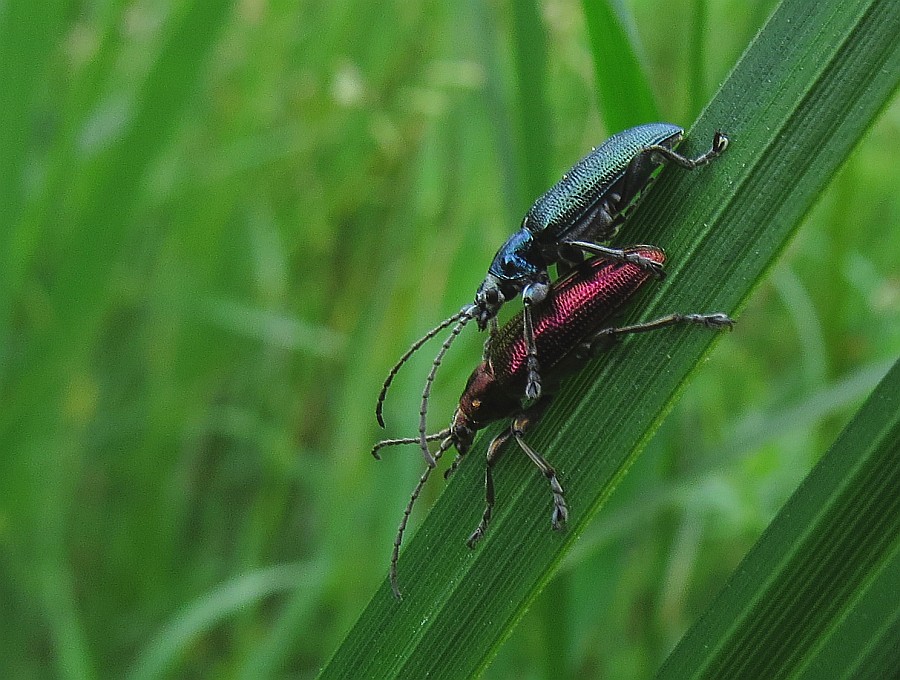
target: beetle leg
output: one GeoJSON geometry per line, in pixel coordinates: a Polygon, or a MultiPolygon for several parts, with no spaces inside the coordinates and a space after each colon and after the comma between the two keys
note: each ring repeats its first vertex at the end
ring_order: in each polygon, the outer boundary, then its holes
{"type": "Polygon", "coordinates": [[[485,508],[481,519],[476,529],[469,537],[466,542],[469,549],[474,549],[475,545],[482,539],[487,529],[492,516],[492,512],[495,500],[494,487],[492,471],[493,466],[500,458],[503,446],[512,435],[511,429],[507,429],[495,437],[489,445],[486,458],[485,477],[485,508]]]}
{"type": "Polygon", "coordinates": [[[714,313],[710,314],[672,314],[650,321],[627,326],[601,329],[584,343],[581,350],[583,353],[588,347],[591,354],[608,347],[609,343],[622,335],[648,332],[679,324],[691,324],[700,325],[710,329],[732,328],[735,322],[727,315],[723,313],[714,313]]]}
{"type": "Polygon", "coordinates": [[[528,399],[536,399],[540,397],[541,389],[536,343],[534,335],[532,312],[530,306],[525,306],[523,315],[524,321],[524,334],[527,353],[527,380],[525,394],[528,399]]]}
{"type": "MultiPolygon", "coordinates": [[[[485,484],[485,508],[481,521],[476,529],[467,540],[468,547],[473,548],[483,537],[491,520],[495,497],[492,471],[494,466],[501,456],[503,447],[511,437],[515,437],[517,442],[530,457],[532,453],[543,463],[542,472],[549,469],[555,481],[555,472],[540,456],[521,441],[521,436],[529,425],[540,417],[553,399],[546,395],[513,419],[508,428],[500,433],[490,442],[486,457],[485,484]]],[[[562,512],[558,512],[557,506],[554,507],[554,528],[560,521],[565,522],[567,515],[565,503],[562,497],[562,490],[558,482],[551,480],[555,502],[558,494],[561,502],[562,512]]]]}
{"type": "Polygon", "coordinates": [[[562,237],[568,240],[584,240],[594,242],[604,242],[609,240],[614,234],[619,224],[617,203],[622,197],[617,193],[610,193],[604,197],[593,206],[573,225],[566,229],[562,237]]]}
{"type": "Polygon", "coordinates": [[[527,352],[527,380],[525,394],[528,399],[539,399],[541,392],[541,388],[536,344],[534,332],[533,315],[533,306],[543,301],[549,288],[549,281],[539,280],[531,283],[523,289],[524,317],[524,336],[527,352]]]}
{"type": "Polygon", "coordinates": [[[488,447],[485,475],[485,508],[480,523],[467,540],[467,545],[471,549],[482,539],[486,532],[491,519],[495,499],[492,469],[501,456],[503,445],[513,437],[519,446],[539,469],[544,476],[548,479],[553,497],[553,509],[551,517],[551,523],[554,530],[562,530],[568,518],[568,510],[563,491],[554,468],[536,451],[526,443],[522,437],[527,427],[539,417],[550,403],[550,399],[542,399],[514,418],[509,427],[494,438],[488,447]]]}
{"type": "Polygon", "coordinates": [[[659,158],[663,161],[668,161],[673,162],[687,169],[693,169],[707,163],[722,153],[727,147],[729,142],[728,137],[718,130],[714,134],[712,145],[708,151],[696,158],[690,158],[677,153],[673,150],[661,145],[652,145],[647,147],[642,153],[647,154],[653,154],[654,157],[659,158]]]}
{"type": "Polygon", "coordinates": [[[553,497],[553,509],[551,517],[551,525],[554,530],[562,530],[568,518],[568,509],[564,497],[564,492],[559,482],[555,469],[536,451],[527,444],[522,437],[525,429],[531,422],[531,415],[528,411],[514,418],[510,430],[519,446],[539,469],[548,480],[553,497]]]}
{"type": "Polygon", "coordinates": [[[579,240],[585,240],[591,242],[607,242],[615,236],[624,220],[624,209],[628,205],[622,205],[622,194],[611,190],[589,218],[589,227],[584,233],[578,236],[579,240]]]}
{"type": "Polygon", "coordinates": [[[660,263],[637,254],[584,241],[565,241],[564,245],[578,248],[592,254],[601,255],[610,259],[622,262],[628,262],[634,264],[651,273],[658,279],[663,279],[665,274],[660,263]]]}

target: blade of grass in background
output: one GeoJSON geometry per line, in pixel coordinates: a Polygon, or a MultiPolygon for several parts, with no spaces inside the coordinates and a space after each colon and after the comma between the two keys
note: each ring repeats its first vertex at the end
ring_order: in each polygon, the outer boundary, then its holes
{"type": "Polygon", "coordinates": [[[706,90],[704,60],[705,49],[705,41],[707,34],[708,8],[707,0],[694,0],[691,27],[691,38],[689,42],[689,66],[688,71],[689,113],[692,118],[699,114],[705,101],[705,94],[706,90]]]}
{"type": "MultiPolygon", "coordinates": [[[[0,438],[12,453],[5,461],[9,467],[0,484],[13,529],[10,545],[19,557],[22,592],[36,593],[52,639],[54,657],[60,677],[90,677],[95,665],[85,635],[75,591],[76,578],[67,555],[66,537],[69,513],[83,459],[77,441],[84,433],[66,429],[91,409],[95,391],[84,365],[88,363],[100,319],[108,311],[105,305],[117,258],[130,235],[128,218],[141,191],[145,172],[177,125],[231,3],[221,1],[189,4],[174,12],[170,29],[132,105],[122,110],[95,112],[106,134],[91,144],[84,137],[65,139],[70,121],[54,121],[61,148],[46,158],[27,159],[37,167],[18,176],[53,177],[64,173],[75,186],[29,212],[10,229],[14,243],[9,252],[21,267],[32,266],[31,257],[40,257],[44,272],[39,295],[46,295],[45,316],[38,321],[44,332],[15,353],[16,361],[4,365],[4,390],[15,396],[0,416],[0,438]],[[31,252],[37,234],[54,234],[49,247],[40,253],[31,252]],[[83,155],[76,174],[66,158],[72,152],[71,144],[83,155]],[[34,240],[15,244],[18,226],[34,240]],[[73,366],[83,367],[73,375],[68,370],[73,366]]],[[[12,79],[27,106],[35,106],[37,94],[24,92],[41,62],[31,60],[30,49],[59,58],[49,43],[57,40],[57,11],[50,12],[45,35],[37,36],[24,29],[44,26],[44,21],[28,14],[38,6],[12,3],[4,7],[14,66],[23,55],[27,66],[12,79]],[[28,15],[16,26],[21,13],[28,15]]],[[[40,130],[12,129],[18,144],[40,130]]],[[[19,110],[5,107],[19,120],[31,120],[19,110]]],[[[34,197],[16,185],[19,196],[34,197]]]]}
{"type": "Polygon", "coordinates": [[[547,75],[547,54],[546,37],[540,15],[540,5],[532,0],[513,3],[512,8],[516,79],[514,112],[518,115],[519,147],[523,152],[522,165],[526,204],[531,202],[544,191],[548,183],[546,160],[550,154],[551,129],[545,94],[545,79],[547,75]]]}
{"type": "MultiPolygon", "coordinates": [[[[11,296],[15,288],[12,282],[20,276],[25,263],[22,256],[27,250],[27,236],[20,221],[25,205],[24,177],[29,161],[29,146],[37,132],[31,128],[31,112],[40,95],[39,86],[52,64],[52,48],[61,40],[65,27],[66,10],[60,2],[39,6],[25,0],[11,0],[0,8],[0,138],[3,160],[0,166],[0,248],[0,330],[6,331],[10,312],[11,296]]],[[[0,365],[0,379],[4,378],[8,368],[3,361],[0,365]]],[[[8,340],[0,335],[0,343],[8,340]]]]}
{"type": "MultiPolygon", "coordinates": [[[[400,575],[406,598],[397,604],[384,583],[321,677],[470,677],[483,669],[587,521],[609,495],[713,339],[706,333],[693,329],[631,339],[573,379],[529,438],[537,449],[546,452],[561,473],[572,513],[569,531],[559,536],[548,529],[549,504],[544,480],[512,454],[498,466],[498,507],[488,538],[472,553],[462,543],[480,515],[481,465],[466,462],[401,556],[400,575]]],[[[670,256],[669,278],[629,320],[675,311],[736,310],[782,250],[793,229],[896,88],[900,66],[900,7],[888,0],[810,3],[794,0],[782,4],[693,129],[684,150],[693,154],[706,147],[716,127],[728,131],[733,145],[717,163],[693,174],[668,169],[623,232],[632,227],[652,242],[665,243],[670,256]]],[[[484,437],[469,457],[477,459],[484,451],[484,437]]]]}
{"type": "Polygon", "coordinates": [[[897,606],[897,586],[900,581],[900,489],[900,361],[880,383],[846,429],[769,526],[764,535],[738,567],[708,611],[686,635],[660,671],[659,678],[844,678],[849,677],[888,678],[897,670],[900,655],[900,610],[897,606]]]}
{"type": "MultiPolygon", "coordinates": [[[[296,591],[298,582],[311,587],[323,578],[326,570],[319,564],[299,564],[278,566],[246,573],[198,599],[173,618],[150,642],[137,660],[129,676],[130,680],[149,680],[166,677],[179,658],[194,642],[228,617],[233,616],[242,609],[248,609],[276,593],[296,591]]],[[[257,668],[245,673],[244,677],[252,678],[271,677],[272,668],[257,668]]],[[[307,600],[303,611],[307,616],[312,604],[307,600]]]]}
{"type": "Polygon", "coordinates": [[[525,208],[547,187],[547,159],[550,153],[549,141],[552,137],[546,99],[547,46],[537,3],[530,0],[511,5],[513,36],[511,76],[498,47],[501,43],[498,11],[482,2],[471,2],[474,25],[478,27],[477,41],[478,61],[486,66],[486,92],[482,103],[490,110],[490,123],[501,166],[509,223],[516,224],[525,208]]]}
{"type": "Polygon", "coordinates": [[[527,200],[519,166],[519,147],[512,121],[515,117],[509,104],[511,96],[504,85],[507,81],[498,51],[496,19],[491,13],[491,9],[485,2],[470,2],[476,30],[476,41],[478,61],[485,69],[485,84],[481,103],[489,112],[490,125],[499,165],[500,184],[506,216],[504,221],[514,224],[519,212],[519,206],[527,200]]]}
{"type": "MultiPolygon", "coordinates": [[[[515,105],[511,110],[518,120],[518,147],[521,151],[524,199],[517,207],[516,218],[524,214],[530,204],[559,178],[553,176],[552,147],[551,141],[557,137],[550,122],[546,96],[546,80],[548,72],[546,25],[542,19],[540,3],[530,1],[516,2],[511,7],[513,22],[512,47],[514,51],[516,80],[515,105]]],[[[553,659],[568,643],[568,628],[559,624],[560,619],[566,618],[563,602],[559,601],[554,611],[537,611],[551,646],[543,658],[547,660],[553,659]]]]}
{"type": "Polygon", "coordinates": [[[635,33],[627,10],[616,0],[584,0],[582,4],[594,61],[594,73],[600,111],[607,131],[611,134],[635,125],[658,120],[658,115],[651,88],[640,62],[640,54],[635,42],[635,33]]]}

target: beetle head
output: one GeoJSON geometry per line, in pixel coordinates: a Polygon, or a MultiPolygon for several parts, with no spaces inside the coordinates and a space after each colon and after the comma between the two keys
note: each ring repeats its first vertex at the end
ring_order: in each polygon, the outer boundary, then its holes
{"type": "Polygon", "coordinates": [[[545,274],[547,264],[532,234],[525,224],[523,227],[511,235],[495,255],[485,278],[475,295],[476,317],[480,329],[484,330],[489,320],[494,318],[502,305],[516,296],[528,285],[545,274]]]}
{"type": "Polygon", "coordinates": [[[469,378],[453,417],[450,428],[454,444],[460,453],[464,453],[469,449],[477,431],[493,422],[509,416],[520,408],[522,402],[515,396],[511,396],[509,389],[504,387],[495,377],[489,362],[483,361],[473,372],[469,378]]]}
{"type": "Polygon", "coordinates": [[[475,319],[480,330],[484,330],[490,320],[496,316],[501,306],[505,303],[507,298],[503,291],[504,286],[500,280],[489,272],[484,280],[477,290],[474,303],[475,309],[475,319]]]}

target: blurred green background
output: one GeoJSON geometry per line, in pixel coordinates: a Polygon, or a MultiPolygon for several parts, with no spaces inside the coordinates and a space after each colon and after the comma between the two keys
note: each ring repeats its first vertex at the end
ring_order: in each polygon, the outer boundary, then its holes
{"type": "MultiPolygon", "coordinates": [[[[580,2],[263,2],[7,2],[0,11],[0,677],[311,677],[324,664],[386,574],[393,534],[423,461],[414,451],[391,451],[379,465],[367,453],[379,437],[373,405],[385,372],[413,339],[471,299],[493,254],[540,192],[608,133],[653,116],[688,127],[775,4],[732,0],[635,0],[616,6],[641,63],[595,65],[580,2]],[[597,81],[647,77],[652,95],[623,86],[617,101],[598,101],[597,81]]],[[[900,195],[900,106],[893,102],[823,196],[783,258],[712,355],[637,464],[489,668],[488,678],[647,677],[651,674],[900,351],[900,195]]],[[[415,432],[421,382],[434,353],[424,350],[399,375],[386,407],[389,437],[415,432]]],[[[447,357],[432,403],[433,414],[450,414],[483,338],[467,332],[447,357]]],[[[437,481],[427,488],[413,524],[443,488],[437,481]]]]}

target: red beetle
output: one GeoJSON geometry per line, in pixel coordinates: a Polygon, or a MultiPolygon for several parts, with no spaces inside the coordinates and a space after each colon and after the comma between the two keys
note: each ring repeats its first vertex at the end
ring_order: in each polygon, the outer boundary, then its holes
{"type": "MultiPolygon", "coordinates": [[[[529,351],[521,312],[504,325],[489,342],[483,359],[470,376],[448,428],[430,435],[426,434],[427,405],[432,375],[426,383],[418,437],[382,440],[374,446],[372,453],[378,459],[380,448],[420,442],[428,459],[427,441],[441,441],[433,457],[435,461],[453,445],[459,454],[444,476],[451,475],[471,446],[476,433],[491,423],[506,418],[511,418],[509,427],[492,440],[488,448],[485,477],[486,505],[481,521],[466,543],[472,548],[483,537],[491,518],[494,501],[492,468],[500,456],[502,445],[512,438],[548,479],[553,497],[551,524],[554,530],[562,530],[568,515],[564,492],[553,467],[522,439],[524,431],[546,408],[560,379],[622,335],[650,331],[681,323],[698,324],[712,329],[731,328],[734,321],[724,313],[702,314],[671,314],[652,321],[622,327],[608,326],[609,320],[653,274],[647,268],[633,262],[599,257],[583,263],[551,286],[546,299],[533,313],[533,334],[546,386],[539,400],[528,403],[524,396],[529,374],[529,351]]],[[[413,491],[395,538],[390,571],[392,589],[398,598],[397,563],[401,542],[412,508],[433,467],[429,464],[413,491]]],[[[663,265],[665,253],[654,246],[633,246],[623,252],[663,265]]],[[[452,335],[444,344],[433,364],[438,366],[452,339],[452,335]]]]}

